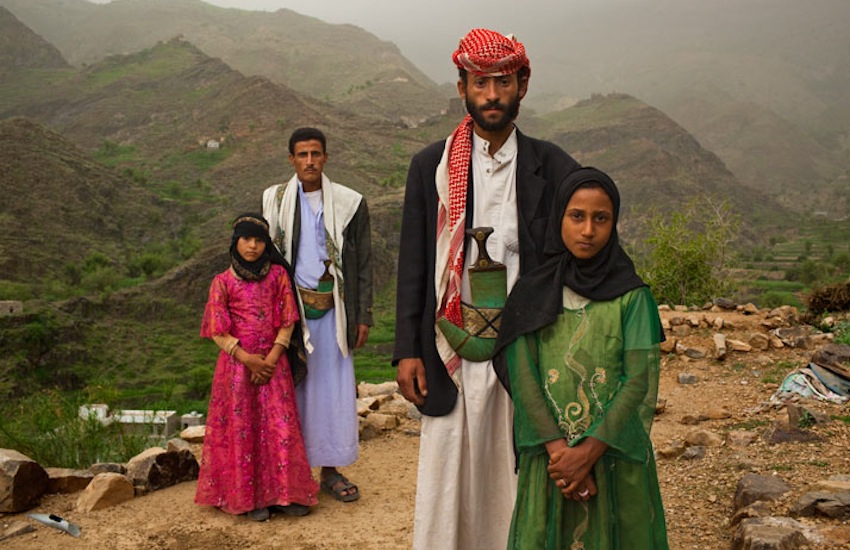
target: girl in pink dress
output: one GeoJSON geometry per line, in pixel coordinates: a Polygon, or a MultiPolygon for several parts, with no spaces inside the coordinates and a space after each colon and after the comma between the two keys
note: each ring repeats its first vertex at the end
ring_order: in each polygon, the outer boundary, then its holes
{"type": "Polygon", "coordinates": [[[214,506],[232,514],[244,514],[256,521],[268,520],[271,511],[291,515],[305,515],[317,501],[318,486],[312,477],[301,432],[292,375],[285,351],[298,316],[298,309],[283,259],[271,243],[266,220],[258,214],[249,213],[239,216],[233,223],[234,230],[230,249],[231,267],[215,277],[211,285],[201,328],[201,336],[213,339],[221,347],[213,380],[208,411],[202,461],[195,500],[196,504],[214,506]]]}

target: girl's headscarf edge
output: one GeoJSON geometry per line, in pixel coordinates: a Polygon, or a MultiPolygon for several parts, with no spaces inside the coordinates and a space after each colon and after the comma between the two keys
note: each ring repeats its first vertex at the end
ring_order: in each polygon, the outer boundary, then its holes
{"type": "Polygon", "coordinates": [[[233,232],[230,245],[231,265],[240,277],[249,280],[258,280],[263,278],[269,271],[271,264],[277,264],[289,268],[287,263],[271,240],[269,233],[269,225],[267,221],[262,215],[252,212],[246,212],[237,216],[232,222],[233,232]],[[263,239],[266,245],[264,252],[256,261],[248,262],[238,253],[237,246],[240,237],[258,237],[263,239]]]}
{"type": "Polygon", "coordinates": [[[567,286],[580,295],[595,301],[605,301],[613,299],[646,284],[637,274],[633,262],[619,244],[617,229],[620,205],[619,191],[611,178],[603,172],[593,167],[583,167],[566,176],[556,189],[548,224],[544,246],[545,262],[535,270],[521,277],[509,295],[502,313],[500,328],[495,350],[497,354],[520,335],[530,333],[555,321],[563,309],[562,288],[567,286]],[[577,189],[589,182],[596,182],[611,199],[614,212],[612,233],[604,248],[592,258],[585,260],[576,259],[565,246],[561,237],[561,225],[563,216],[570,199],[577,189]]]}

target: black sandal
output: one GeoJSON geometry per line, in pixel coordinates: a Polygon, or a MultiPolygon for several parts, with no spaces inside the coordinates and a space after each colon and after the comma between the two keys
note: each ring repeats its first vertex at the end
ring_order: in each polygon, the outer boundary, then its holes
{"type": "Polygon", "coordinates": [[[357,486],[353,484],[344,476],[340,472],[335,472],[321,481],[321,489],[338,500],[344,502],[351,502],[359,499],[360,494],[357,486]],[[348,491],[348,495],[342,493],[348,491]],[[352,489],[354,492],[350,492],[352,489]]]}

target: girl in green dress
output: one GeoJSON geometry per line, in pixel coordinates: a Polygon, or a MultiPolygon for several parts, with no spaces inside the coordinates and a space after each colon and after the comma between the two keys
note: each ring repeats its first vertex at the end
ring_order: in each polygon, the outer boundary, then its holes
{"type": "Polygon", "coordinates": [[[620,203],[618,190],[607,174],[593,168],[583,168],[569,175],[557,188],[545,244],[547,262],[518,281],[503,310],[496,365],[505,368],[515,407],[515,437],[519,459],[518,491],[508,544],[509,549],[605,550],[610,549],[651,550],[668,548],[664,516],[650,435],[657,395],[662,331],[655,300],[619,243],[616,229],[620,203]]]}

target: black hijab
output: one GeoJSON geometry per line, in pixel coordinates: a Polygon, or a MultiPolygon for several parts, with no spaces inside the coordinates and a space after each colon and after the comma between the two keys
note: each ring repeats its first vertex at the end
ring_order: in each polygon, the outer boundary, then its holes
{"type": "Polygon", "coordinates": [[[230,247],[231,265],[239,276],[247,280],[261,280],[269,271],[271,264],[287,266],[284,258],[273,244],[269,235],[269,225],[263,216],[252,212],[240,214],[233,222],[233,233],[230,247]],[[237,244],[240,237],[255,237],[262,238],[266,245],[263,254],[256,260],[252,262],[246,260],[238,253],[237,244]]]}
{"type": "Polygon", "coordinates": [[[600,170],[590,167],[584,167],[571,173],[557,187],[548,223],[544,246],[545,261],[541,266],[521,277],[511,291],[502,313],[499,334],[496,345],[497,353],[519,336],[553,323],[563,311],[562,287],[566,286],[580,295],[594,301],[605,301],[613,299],[646,284],[637,274],[632,261],[619,244],[617,228],[620,206],[619,192],[613,180],[600,170]],[[608,242],[596,255],[588,259],[577,259],[566,247],[561,236],[562,219],[572,195],[581,187],[591,183],[600,188],[610,197],[613,207],[613,227],[608,242]]]}

